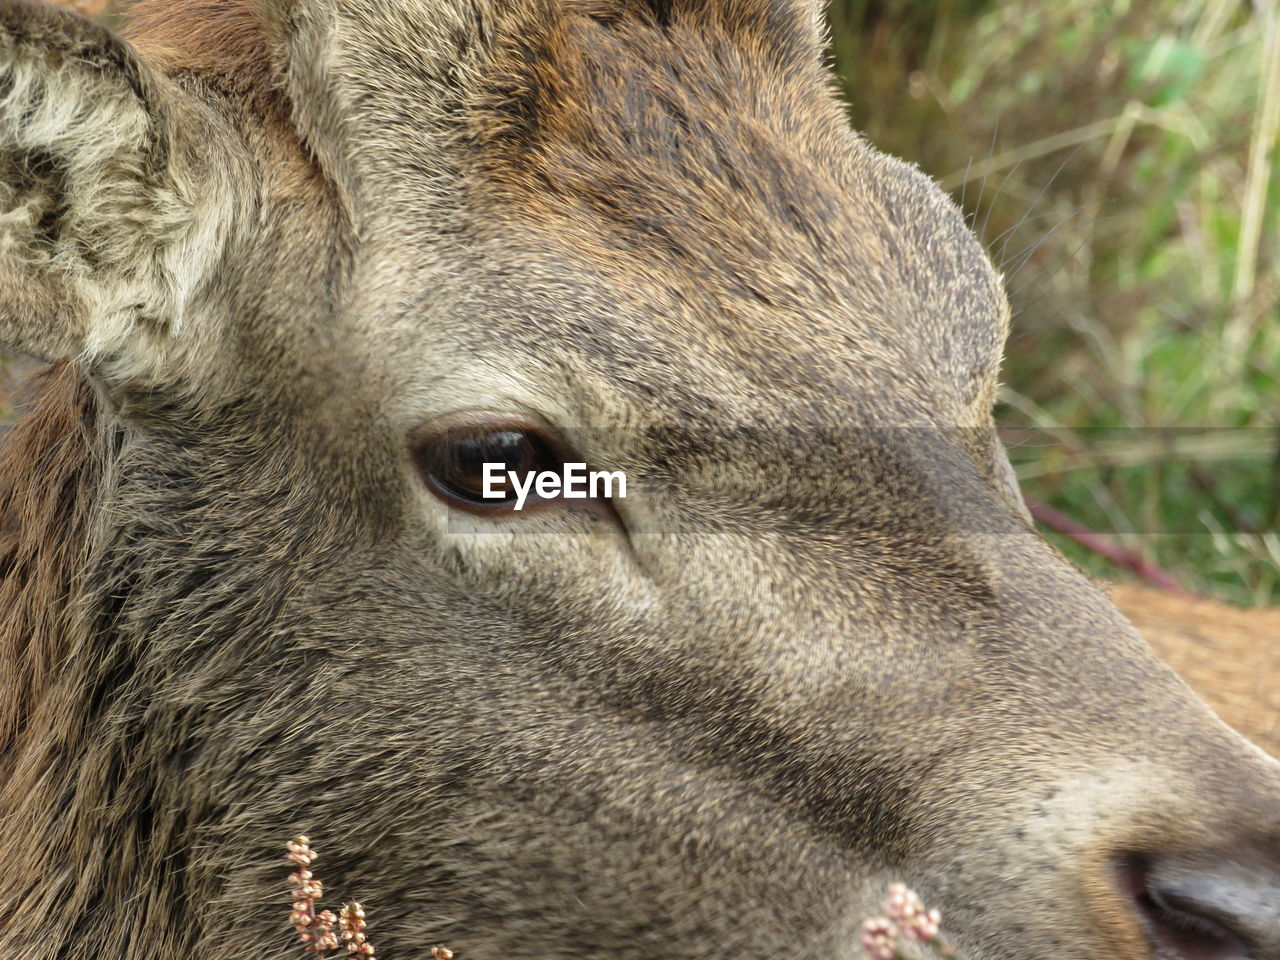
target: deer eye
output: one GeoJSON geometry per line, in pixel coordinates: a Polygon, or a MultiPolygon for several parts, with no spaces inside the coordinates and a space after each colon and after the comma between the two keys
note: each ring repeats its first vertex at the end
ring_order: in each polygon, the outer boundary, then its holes
{"type": "Polygon", "coordinates": [[[419,470],[434,493],[447,501],[470,509],[507,510],[516,501],[516,494],[509,477],[514,473],[523,485],[528,475],[550,470],[559,471],[562,460],[536,431],[521,427],[460,426],[451,428],[427,438],[415,446],[414,458],[419,470]],[[490,490],[495,496],[485,497],[485,464],[492,464],[490,490]]]}

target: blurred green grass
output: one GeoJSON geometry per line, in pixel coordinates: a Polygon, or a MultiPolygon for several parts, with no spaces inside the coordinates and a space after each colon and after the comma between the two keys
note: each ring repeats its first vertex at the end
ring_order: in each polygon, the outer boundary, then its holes
{"type": "MultiPolygon", "coordinates": [[[[1242,604],[1280,603],[1280,263],[1280,156],[1274,147],[1280,110],[1280,46],[1276,0],[1153,0],[1018,2],[1011,0],[834,0],[830,10],[834,55],[853,122],[876,146],[919,163],[960,201],[1006,276],[1015,313],[997,419],[1017,439],[1010,451],[1026,492],[1155,560],[1189,588],[1242,604]]],[[[1052,533],[1062,550],[1097,575],[1123,580],[1124,571],[1052,533]]]]}

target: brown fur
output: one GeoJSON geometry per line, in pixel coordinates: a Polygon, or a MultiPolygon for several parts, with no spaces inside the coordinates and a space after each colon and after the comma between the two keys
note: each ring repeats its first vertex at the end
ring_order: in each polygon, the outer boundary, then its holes
{"type": "MultiPolygon", "coordinates": [[[[1007,309],[998,279],[953,205],[925,178],[850,134],[822,76],[818,9],[783,0],[438,2],[285,0],[140,6],[124,43],[105,30],[18,0],[0,0],[0,155],[0,338],[51,359],[71,358],[5,444],[3,682],[11,715],[0,800],[0,951],[22,960],[230,958],[286,948],[277,854],[281,838],[304,831],[335,854],[324,866],[332,890],[374,904],[382,949],[403,956],[441,938],[468,957],[717,960],[746,953],[851,960],[860,923],[892,879],[919,887],[973,960],[1148,957],[1147,936],[1111,872],[1129,854],[1180,870],[1190,855],[1261,860],[1249,897],[1266,893],[1280,863],[1280,766],[1221,724],[1145,646],[1105,597],[1031,530],[989,418],[1007,309]],[[452,510],[422,485],[409,449],[425,429],[463,410],[541,420],[592,463],[627,470],[634,493],[603,523],[561,510],[486,521],[452,510]]],[[[1280,956],[1280,931],[1258,926],[1256,960],[1280,956]]]]}
{"type": "Polygon", "coordinates": [[[1124,585],[1113,590],[1112,598],[1158,653],[1198,691],[1225,721],[1272,754],[1280,756],[1280,609],[1243,610],[1200,598],[1185,597],[1124,585]]]}
{"type": "Polygon", "coordinates": [[[36,396],[32,409],[5,435],[0,457],[0,608],[6,612],[0,631],[0,676],[5,676],[5,696],[0,707],[0,755],[7,763],[16,755],[15,739],[66,653],[67,638],[76,631],[75,599],[88,550],[87,539],[97,473],[92,440],[97,406],[91,388],[72,366],[66,363],[40,374],[33,385],[36,396]]]}

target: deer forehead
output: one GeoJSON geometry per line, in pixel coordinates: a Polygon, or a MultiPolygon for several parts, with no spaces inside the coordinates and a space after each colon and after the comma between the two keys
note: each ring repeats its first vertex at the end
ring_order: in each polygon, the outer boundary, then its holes
{"type": "MultiPolygon", "coordinates": [[[[827,86],[813,24],[770,3],[743,0],[731,19],[694,4],[663,22],[648,4],[528,1],[498,8],[418,9],[410,2],[373,17],[361,6],[333,10],[343,42],[315,41],[320,54],[293,71],[283,106],[261,35],[273,29],[244,4],[193,6],[183,36],[175,35],[159,1],[136,9],[134,35],[139,47],[171,74],[238,77],[237,86],[264,91],[255,100],[270,138],[281,135],[280,110],[291,110],[307,151],[324,167],[355,233],[336,242],[355,252],[341,307],[410,392],[461,355],[519,368],[519,378],[544,393],[563,391],[556,378],[573,368],[582,393],[601,394],[589,378],[688,408],[687,392],[723,405],[775,411],[793,402],[810,421],[848,414],[851,399],[881,413],[902,404],[970,424],[989,402],[1008,313],[999,280],[953,204],[915,168],[883,156],[852,134],[827,86]]],[[[279,151],[268,153],[279,219],[292,221],[260,240],[275,251],[283,234],[332,244],[333,223],[302,212],[297,193],[322,186],[300,177],[279,151]]],[[[274,285],[301,318],[320,293],[316,277],[285,264],[274,285]]],[[[281,333],[274,321],[262,332],[273,344],[281,333]]]]}
{"type": "Polygon", "coordinates": [[[998,278],[955,207],[919,170],[883,156],[850,132],[819,71],[819,57],[770,49],[752,29],[709,22],[657,24],[568,3],[499,17],[486,53],[455,57],[445,75],[431,77],[432,97],[416,89],[423,55],[439,29],[431,17],[408,21],[367,43],[381,55],[360,60],[359,94],[382,121],[352,148],[369,205],[388,214],[370,218],[360,234],[374,277],[356,272],[358,310],[422,347],[405,352],[405,363],[454,339],[473,354],[501,348],[494,362],[527,354],[523,376],[535,379],[570,366],[662,397],[695,382],[725,403],[763,392],[762,385],[837,409],[847,397],[867,397],[870,383],[921,403],[948,406],[950,415],[987,401],[1008,319],[998,278]]]}
{"type": "MultiPolygon", "coordinates": [[[[432,394],[433,402],[483,394],[526,396],[570,424],[669,413],[690,425],[706,421],[729,426],[766,421],[782,426],[821,428],[848,423],[985,423],[1003,335],[1004,308],[985,267],[957,283],[936,272],[916,282],[845,284],[834,276],[846,254],[835,241],[828,274],[813,283],[786,281],[795,261],[767,260],[712,269],[671,259],[578,222],[561,229],[545,223],[485,227],[491,235],[449,261],[406,271],[411,281],[393,294],[381,286],[367,311],[374,349],[385,353],[401,392],[432,394]]],[[[714,227],[689,241],[715,244],[714,227]]],[[[731,237],[723,237],[721,249],[733,256],[731,237]]]]}

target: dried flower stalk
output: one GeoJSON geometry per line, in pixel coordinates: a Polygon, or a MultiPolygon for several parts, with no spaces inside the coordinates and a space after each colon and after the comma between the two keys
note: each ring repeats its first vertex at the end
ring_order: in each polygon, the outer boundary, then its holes
{"type": "Polygon", "coordinates": [[[888,895],[883,904],[884,915],[868,918],[863,925],[862,945],[870,960],[903,960],[900,948],[902,940],[920,944],[936,956],[957,960],[956,955],[939,933],[941,917],[939,910],[926,908],[917,894],[901,883],[890,884],[888,895]]]}

